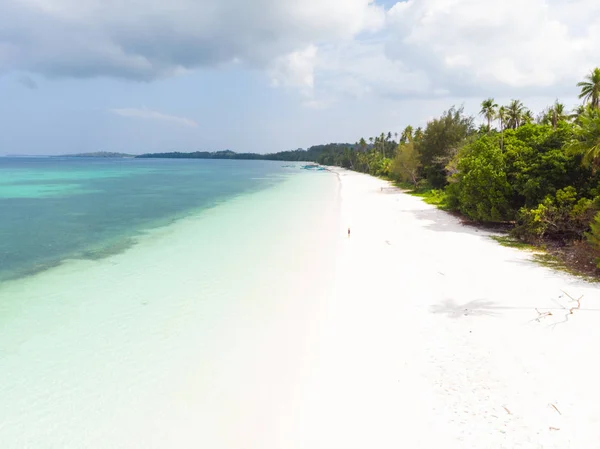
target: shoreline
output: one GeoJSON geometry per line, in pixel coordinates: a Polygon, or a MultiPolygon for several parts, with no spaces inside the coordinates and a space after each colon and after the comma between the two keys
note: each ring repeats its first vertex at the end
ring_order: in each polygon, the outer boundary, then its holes
{"type": "Polygon", "coordinates": [[[212,214],[178,221],[125,252],[99,261],[82,262],[76,269],[47,273],[36,291],[22,292],[23,284],[12,283],[11,299],[17,302],[25,294],[36,293],[32,304],[20,304],[0,329],[0,384],[5,402],[0,408],[0,437],[8,447],[70,447],[146,449],[212,447],[226,449],[312,449],[423,448],[537,448],[592,447],[600,441],[599,368],[593,362],[600,337],[600,293],[594,285],[535,264],[526,252],[501,246],[488,237],[492,233],[463,226],[458,219],[371,176],[335,168],[336,181],[324,175],[304,175],[323,183],[279,186],[267,192],[254,204],[238,199],[217,207],[231,219],[220,221],[212,214]]]}

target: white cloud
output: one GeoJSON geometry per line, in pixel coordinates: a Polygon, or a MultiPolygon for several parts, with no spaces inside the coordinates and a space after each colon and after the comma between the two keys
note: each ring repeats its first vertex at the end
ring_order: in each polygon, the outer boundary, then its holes
{"type": "Polygon", "coordinates": [[[120,116],[163,121],[194,128],[198,127],[198,123],[189,118],[166,114],[146,108],[119,108],[111,110],[113,113],[120,116]]]}
{"type": "Polygon", "coordinates": [[[401,61],[390,59],[385,52],[385,42],[380,40],[372,41],[355,41],[326,46],[321,49],[316,70],[316,89],[322,94],[353,97],[358,99],[375,94],[379,94],[393,97],[426,94],[430,96],[429,84],[426,77],[406,66],[401,61]]]}
{"type": "MultiPolygon", "coordinates": [[[[4,0],[0,9],[0,48],[11,49],[0,51],[0,70],[24,70],[51,76],[85,77],[106,76],[145,80],[171,76],[181,70],[226,64],[236,62],[262,69],[270,67],[278,59],[304,51],[313,42],[325,42],[351,39],[359,33],[380,28],[385,20],[384,10],[367,0],[112,0],[4,0]]],[[[305,81],[310,76],[304,73],[305,81]]]]}
{"type": "Polygon", "coordinates": [[[411,0],[399,2],[387,11],[369,0],[4,0],[0,9],[0,72],[18,70],[50,76],[86,77],[107,76],[151,81],[198,68],[232,64],[266,71],[274,85],[299,89],[302,103],[311,108],[322,108],[336,103],[339,99],[381,96],[392,99],[503,96],[558,96],[576,94],[575,83],[600,62],[600,0],[411,0]]]}
{"type": "Polygon", "coordinates": [[[314,88],[314,69],[318,50],[315,45],[311,44],[303,50],[293,52],[289,54],[276,59],[273,63],[270,69],[270,73],[274,86],[282,85],[310,89],[314,88]]]}
{"type": "Polygon", "coordinates": [[[390,34],[386,52],[390,58],[422,71],[435,87],[480,91],[486,89],[533,89],[537,91],[553,88],[571,86],[600,61],[600,48],[597,44],[600,40],[600,3],[595,0],[513,0],[491,1],[469,0],[411,0],[396,4],[387,14],[387,28],[390,34]]]}
{"type": "Polygon", "coordinates": [[[471,0],[409,0],[397,3],[387,11],[385,26],[373,37],[320,43],[313,67],[313,102],[331,104],[343,97],[359,98],[378,96],[390,99],[481,98],[489,96],[530,98],[576,97],[576,85],[590,69],[600,64],[600,21],[600,3],[596,0],[511,0],[493,1],[471,0]]]}

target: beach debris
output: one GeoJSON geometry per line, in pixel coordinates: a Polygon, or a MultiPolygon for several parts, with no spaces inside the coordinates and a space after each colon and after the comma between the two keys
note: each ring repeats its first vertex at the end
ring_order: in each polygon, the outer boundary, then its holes
{"type": "Polygon", "coordinates": [[[558,428],[550,426],[549,429],[549,430],[554,431],[558,431],[561,429],[559,428],[558,428]]]}
{"type": "Polygon", "coordinates": [[[563,320],[557,323],[554,323],[553,326],[554,327],[559,324],[562,324],[568,322],[570,314],[571,315],[573,315],[575,310],[579,310],[581,307],[581,300],[583,299],[584,295],[583,295],[577,299],[574,298],[570,295],[564,291],[560,290],[572,301],[570,302],[574,302],[578,305],[572,307],[568,309],[566,307],[562,307],[567,311],[563,320]]]}
{"type": "Polygon", "coordinates": [[[563,291],[563,292],[566,296],[570,298],[570,300],[577,303],[577,306],[570,309],[569,310],[569,314],[572,315],[574,310],[579,310],[581,307],[581,300],[583,297],[583,295],[576,300],[577,299],[575,299],[567,293],[563,291]]]}
{"type": "Polygon", "coordinates": [[[512,415],[511,411],[505,406],[502,406],[503,408],[507,413],[507,414],[512,415]]]}
{"type": "Polygon", "coordinates": [[[549,404],[549,405],[554,408],[559,415],[563,415],[562,414],[558,408],[552,403],[549,404]]]}
{"type": "Polygon", "coordinates": [[[538,317],[534,320],[540,322],[541,319],[545,317],[552,316],[552,313],[549,311],[544,312],[540,312],[536,307],[535,310],[538,314],[538,317]]]}

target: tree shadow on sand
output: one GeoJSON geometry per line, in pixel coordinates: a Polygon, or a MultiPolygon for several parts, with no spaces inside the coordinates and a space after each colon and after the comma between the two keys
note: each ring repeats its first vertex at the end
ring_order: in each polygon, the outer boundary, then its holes
{"type": "Polygon", "coordinates": [[[445,299],[442,303],[431,306],[430,311],[435,314],[444,314],[451,318],[459,318],[467,316],[496,316],[499,314],[493,310],[497,309],[494,302],[485,300],[474,300],[460,305],[451,299],[445,299]]]}
{"type": "Polygon", "coordinates": [[[461,223],[459,219],[446,212],[434,208],[432,209],[426,209],[404,210],[413,215],[417,220],[427,223],[422,223],[422,227],[429,230],[439,232],[464,233],[481,238],[485,238],[486,232],[461,223]]]}

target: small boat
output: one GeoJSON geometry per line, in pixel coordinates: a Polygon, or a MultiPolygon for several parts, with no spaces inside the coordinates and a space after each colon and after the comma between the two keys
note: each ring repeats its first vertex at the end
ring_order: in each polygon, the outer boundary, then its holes
{"type": "Polygon", "coordinates": [[[313,170],[324,170],[326,169],[322,167],[317,164],[309,164],[301,167],[302,169],[313,170]]]}

